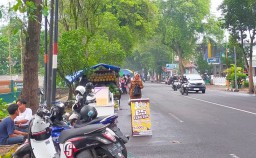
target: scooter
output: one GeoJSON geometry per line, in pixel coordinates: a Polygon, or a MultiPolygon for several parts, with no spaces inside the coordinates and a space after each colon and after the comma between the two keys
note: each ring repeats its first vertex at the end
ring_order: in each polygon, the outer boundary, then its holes
{"type": "MultiPolygon", "coordinates": [[[[74,157],[79,158],[86,157],[90,158],[99,157],[105,157],[124,158],[122,151],[123,147],[116,138],[115,132],[106,127],[109,125],[104,125],[100,124],[90,125],[83,127],[75,129],[71,129],[62,131],[59,137],[59,144],[55,143],[51,135],[51,119],[50,112],[44,107],[40,107],[37,112],[34,119],[30,122],[29,131],[28,143],[22,146],[23,148],[29,143],[30,150],[28,155],[32,157],[41,158],[51,158],[53,157],[58,158],[58,157],[62,158],[66,157],[69,158],[74,157]]],[[[15,158],[20,157],[19,153],[15,152],[13,156],[15,158]]]]}
{"type": "Polygon", "coordinates": [[[183,94],[188,95],[188,90],[187,86],[188,88],[188,83],[184,82],[186,83],[182,83],[181,85],[180,92],[183,96],[183,94]]]}
{"type": "Polygon", "coordinates": [[[173,90],[176,91],[178,91],[176,90],[180,88],[180,86],[181,86],[179,81],[178,80],[174,80],[172,86],[173,90]]]}

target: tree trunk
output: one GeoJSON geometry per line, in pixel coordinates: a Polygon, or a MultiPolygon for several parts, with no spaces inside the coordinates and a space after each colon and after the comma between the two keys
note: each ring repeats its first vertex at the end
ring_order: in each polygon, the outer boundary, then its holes
{"type": "Polygon", "coordinates": [[[177,49],[177,53],[179,58],[179,67],[180,75],[183,75],[185,73],[184,70],[183,62],[182,51],[181,49],[177,49]]]}
{"type": "Polygon", "coordinates": [[[73,84],[68,84],[69,92],[68,96],[68,100],[72,100],[73,99],[73,95],[74,91],[73,89],[74,89],[72,85],[73,84]]]}
{"type": "Polygon", "coordinates": [[[42,18],[41,9],[42,1],[40,0],[32,0],[30,1],[34,2],[37,7],[38,8],[34,11],[35,19],[31,18],[29,18],[26,38],[26,47],[23,60],[24,65],[23,76],[23,88],[21,97],[26,99],[27,103],[27,104],[32,110],[34,112],[37,110],[39,101],[38,100],[38,66],[39,48],[40,40],[41,22],[42,18]]]}

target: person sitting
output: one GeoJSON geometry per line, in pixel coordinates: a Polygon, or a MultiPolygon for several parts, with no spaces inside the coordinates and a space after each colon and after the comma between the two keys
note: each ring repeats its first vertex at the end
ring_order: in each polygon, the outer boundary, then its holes
{"type": "Polygon", "coordinates": [[[26,107],[26,101],[23,99],[18,99],[16,102],[19,107],[18,110],[19,108],[19,116],[18,116],[14,119],[15,127],[16,127],[15,129],[20,131],[27,132],[28,132],[29,123],[32,118],[32,111],[31,109],[26,107]]]}
{"type": "Polygon", "coordinates": [[[9,117],[6,117],[0,124],[0,145],[9,145],[23,143],[25,139],[25,136],[29,135],[25,132],[23,132],[16,130],[15,129],[14,120],[19,114],[18,105],[16,104],[12,104],[8,106],[7,110],[9,114],[9,117]]]}

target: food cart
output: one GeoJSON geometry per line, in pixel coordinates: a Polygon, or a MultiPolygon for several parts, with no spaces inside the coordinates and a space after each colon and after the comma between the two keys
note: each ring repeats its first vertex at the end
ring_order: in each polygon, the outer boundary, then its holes
{"type": "Polygon", "coordinates": [[[94,105],[98,112],[99,117],[100,116],[113,114],[116,107],[116,109],[119,107],[121,95],[120,90],[118,85],[119,83],[119,74],[120,68],[116,66],[101,63],[96,65],[92,67],[92,71],[88,76],[88,81],[93,83],[95,87],[94,90],[95,95],[96,99],[96,103],[92,105],[94,105]]]}

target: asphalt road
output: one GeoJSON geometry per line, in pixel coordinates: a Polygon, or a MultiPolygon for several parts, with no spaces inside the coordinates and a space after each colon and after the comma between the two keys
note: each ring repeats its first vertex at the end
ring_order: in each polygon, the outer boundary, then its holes
{"type": "MultiPolygon", "coordinates": [[[[191,93],[187,96],[183,96],[177,91],[174,92],[171,87],[165,84],[149,83],[144,83],[143,98],[150,98],[151,116],[153,136],[135,137],[131,136],[130,140],[126,145],[128,150],[129,158],[256,158],[256,97],[245,93],[229,92],[224,91],[207,89],[205,94],[199,93],[191,93]]],[[[119,117],[119,126],[123,133],[131,135],[130,108],[127,103],[128,101],[128,95],[122,95],[121,102],[121,110],[118,111],[119,117]]]]}

